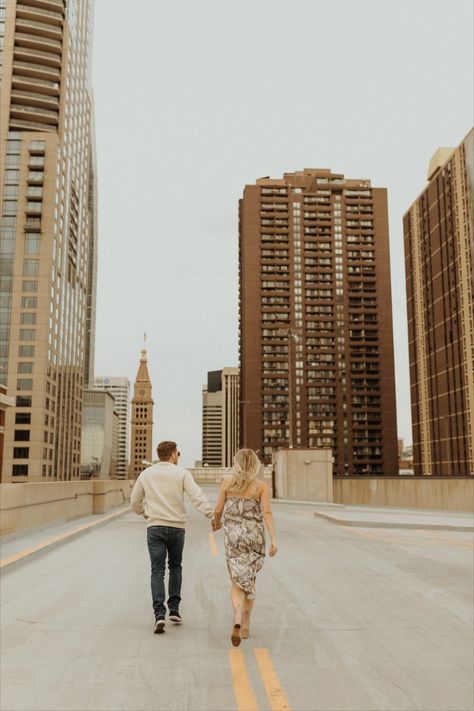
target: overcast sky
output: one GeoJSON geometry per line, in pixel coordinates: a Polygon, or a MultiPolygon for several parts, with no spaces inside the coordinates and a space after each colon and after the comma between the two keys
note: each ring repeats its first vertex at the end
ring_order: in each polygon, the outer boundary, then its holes
{"type": "Polygon", "coordinates": [[[201,390],[209,370],[238,365],[238,200],[245,185],[264,175],[279,178],[284,172],[325,166],[350,178],[369,178],[373,186],[388,187],[399,435],[411,442],[402,215],[425,186],[428,161],[439,146],[456,146],[472,125],[472,0],[132,0],[96,0],[93,62],[99,190],[99,261],[96,342],[96,375],[126,376],[134,383],[145,330],[155,405],[154,440],[177,439],[183,455],[182,463],[188,466],[201,457],[201,390]]]}

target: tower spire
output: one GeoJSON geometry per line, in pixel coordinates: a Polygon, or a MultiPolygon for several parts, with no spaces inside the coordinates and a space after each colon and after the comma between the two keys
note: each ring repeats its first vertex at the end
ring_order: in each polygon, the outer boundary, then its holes
{"type": "Polygon", "coordinates": [[[129,477],[135,480],[147,465],[143,462],[152,462],[152,440],[153,412],[152,385],[148,370],[147,359],[147,349],[142,347],[139,366],[134,385],[134,395],[132,400],[131,437],[131,457],[129,477]]]}

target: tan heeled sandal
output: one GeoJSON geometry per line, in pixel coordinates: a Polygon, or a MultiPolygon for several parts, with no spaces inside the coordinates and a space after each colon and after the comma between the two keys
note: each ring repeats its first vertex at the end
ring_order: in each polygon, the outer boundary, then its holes
{"type": "Polygon", "coordinates": [[[241,638],[244,639],[248,639],[249,635],[250,623],[250,614],[244,612],[242,616],[242,623],[240,633],[241,638]]]}

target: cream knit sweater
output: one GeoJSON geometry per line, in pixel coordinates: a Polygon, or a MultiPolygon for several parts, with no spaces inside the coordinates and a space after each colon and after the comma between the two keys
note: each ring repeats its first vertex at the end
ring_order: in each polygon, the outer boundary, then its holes
{"type": "Polygon", "coordinates": [[[213,510],[207,498],[196,483],[188,470],[179,467],[171,462],[164,462],[160,461],[144,470],[137,479],[133,488],[131,496],[131,503],[133,511],[139,515],[145,515],[148,527],[159,525],[180,528],[185,528],[186,514],[184,502],[184,491],[188,495],[193,505],[209,519],[213,518],[213,510]]]}

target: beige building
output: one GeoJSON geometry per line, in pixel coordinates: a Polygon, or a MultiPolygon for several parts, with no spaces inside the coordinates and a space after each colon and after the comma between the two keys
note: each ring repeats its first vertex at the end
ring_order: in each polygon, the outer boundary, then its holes
{"type": "Polygon", "coordinates": [[[0,351],[0,375],[16,404],[6,412],[3,481],[36,481],[69,480],[79,478],[84,380],[91,378],[95,309],[95,266],[96,210],[92,104],[90,77],[92,29],[91,0],[5,0],[0,26],[4,28],[0,115],[0,185],[2,285],[0,351]]]}
{"type": "Polygon", "coordinates": [[[132,400],[131,435],[131,457],[129,473],[129,479],[136,479],[146,466],[143,461],[152,462],[153,415],[152,386],[147,365],[147,351],[142,348],[139,368],[134,385],[134,396],[132,400]]]}
{"type": "Polygon", "coordinates": [[[225,368],[221,370],[208,372],[208,381],[202,392],[202,446],[203,456],[202,463],[207,466],[220,467],[232,467],[233,459],[239,445],[239,368],[225,368]]]}
{"type": "Polygon", "coordinates": [[[118,446],[117,471],[117,478],[124,479],[128,478],[129,466],[130,413],[130,383],[128,378],[120,377],[95,377],[93,385],[93,389],[109,391],[113,396],[115,401],[115,410],[118,416],[117,431],[118,446]]]}
{"type": "Polygon", "coordinates": [[[81,479],[98,478],[103,479],[116,478],[117,454],[117,434],[115,406],[114,399],[110,392],[91,389],[86,389],[84,393],[83,410],[83,418],[81,448],[81,479]]]}
{"type": "Polygon", "coordinates": [[[113,416],[112,441],[112,459],[110,471],[110,479],[118,479],[119,444],[120,416],[116,409],[114,409],[113,416]]]}
{"type": "Polygon", "coordinates": [[[404,216],[404,226],[413,440],[414,474],[433,475],[474,475],[474,298],[473,291],[474,269],[473,201],[474,193],[474,132],[472,129],[457,148],[440,148],[429,163],[428,184],[404,216]]]}

